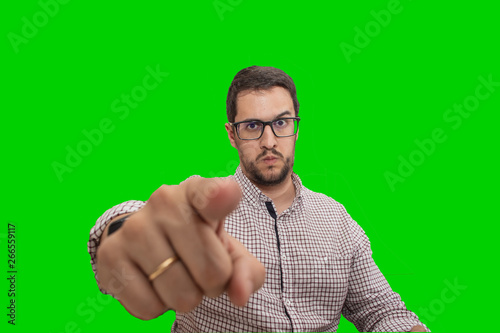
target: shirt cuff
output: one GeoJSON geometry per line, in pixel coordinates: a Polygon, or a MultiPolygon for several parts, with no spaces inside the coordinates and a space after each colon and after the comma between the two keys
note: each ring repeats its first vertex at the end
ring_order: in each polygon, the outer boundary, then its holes
{"type": "Polygon", "coordinates": [[[90,235],[88,243],[88,251],[90,255],[91,259],[90,260],[96,281],[102,293],[108,294],[99,286],[99,282],[96,269],[96,259],[97,249],[99,245],[101,237],[106,227],[112,219],[120,215],[137,211],[145,205],[144,201],[131,200],[120,204],[113,207],[109,209],[101,216],[97,220],[95,224],[90,231],[90,235]]]}
{"type": "MultiPolygon", "coordinates": [[[[412,320],[406,316],[398,317],[389,318],[380,323],[376,325],[376,328],[372,331],[377,332],[408,332],[414,327],[418,325],[423,326],[426,330],[426,332],[431,332],[428,327],[417,319],[416,320],[412,320]]],[[[411,313],[411,317],[416,317],[415,313],[411,313]]]]}

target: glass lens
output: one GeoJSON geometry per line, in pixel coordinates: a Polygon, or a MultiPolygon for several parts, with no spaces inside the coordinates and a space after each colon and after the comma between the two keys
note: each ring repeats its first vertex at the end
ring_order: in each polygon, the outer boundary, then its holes
{"type": "Polygon", "coordinates": [[[261,122],[255,121],[251,121],[247,122],[244,122],[238,125],[238,129],[239,135],[241,139],[254,139],[258,138],[261,134],[263,125],[261,122]]]}
{"type": "MultiPolygon", "coordinates": [[[[264,124],[259,121],[249,121],[238,124],[238,131],[240,139],[256,139],[261,136],[264,124]]],[[[274,131],[277,136],[291,136],[295,134],[297,130],[298,122],[293,119],[276,119],[272,124],[274,131]]]]}
{"type": "Polygon", "coordinates": [[[297,123],[294,119],[279,119],[275,121],[272,123],[275,134],[278,136],[290,136],[295,134],[296,133],[297,123]]]}

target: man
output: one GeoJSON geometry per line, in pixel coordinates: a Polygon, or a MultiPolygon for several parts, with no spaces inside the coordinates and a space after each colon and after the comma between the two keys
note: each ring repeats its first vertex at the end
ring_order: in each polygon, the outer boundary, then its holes
{"type": "Polygon", "coordinates": [[[227,101],[227,131],[230,143],[239,153],[240,163],[234,175],[227,178],[207,179],[192,177],[177,186],[163,186],[154,192],[147,202],[129,201],[112,208],[99,218],[90,235],[89,248],[93,268],[102,291],[111,293],[133,315],[142,319],[155,318],[169,309],[177,310],[177,318],[173,326],[174,332],[251,331],[336,331],[341,313],[361,331],[422,331],[426,329],[415,314],[407,310],[399,295],[394,293],[372,259],[369,241],[360,226],[348,215],[343,206],[325,195],[313,192],[303,186],[300,179],[293,171],[295,145],[298,137],[299,105],[293,80],[284,72],[276,68],[252,66],[237,73],[229,89],[227,101]]]}

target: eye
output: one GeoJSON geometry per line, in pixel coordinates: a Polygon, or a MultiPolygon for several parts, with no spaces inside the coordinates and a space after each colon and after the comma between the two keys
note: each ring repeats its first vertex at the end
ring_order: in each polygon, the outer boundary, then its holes
{"type": "Polygon", "coordinates": [[[245,124],[244,129],[247,130],[255,130],[260,128],[261,124],[257,122],[249,122],[245,124]]]}
{"type": "Polygon", "coordinates": [[[274,122],[274,126],[278,128],[282,128],[285,127],[288,123],[288,121],[284,119],[279,119],[274,122]]]}

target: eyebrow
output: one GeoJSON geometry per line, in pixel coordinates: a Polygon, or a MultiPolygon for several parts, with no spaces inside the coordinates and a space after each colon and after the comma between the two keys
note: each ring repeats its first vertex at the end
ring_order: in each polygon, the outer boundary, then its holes
{"type": "MultiPolygon", "coordinates": [[[[271,121],[273,121],[286,115],[292,115],[290,111],[287,110],[283,112],[274,117],[271,121]]],[[[262,120],[255,118],[248,118],[244,120],[242,120],[242,122],[251,121],[262,121],[262,120]]]]}

